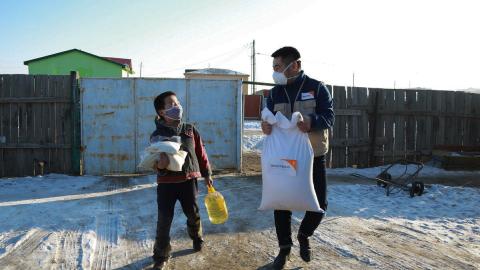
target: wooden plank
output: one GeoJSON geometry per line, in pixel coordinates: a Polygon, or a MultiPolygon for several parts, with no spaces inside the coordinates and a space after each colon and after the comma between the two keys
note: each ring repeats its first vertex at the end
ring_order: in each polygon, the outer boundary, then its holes
{"type": "MultiPolygon", "coordinates": [[[[445,143],[445,127],[446,119],[444,115],[438,117],[434,117],[434,125],[433,129],[434,133],[434,145],[444,145],[445,143]]],[[[431,104],[435,106],[434,111],[442,113],[446,112],[446,91],[439,91],[435,93],[434,98],[434,102],[431,104]]]]}
{"type": "MultiPolygon", "coordinates": [[[[0,98],[0,104],[5,103],[69,103],[72,101],[65,98],[45,97],[13,97],[9,98],[0,98]]],[[[28,78],[31,80],[31,77],[28,78]]]]}
{"type": "MultiPolygon", "coordinates": [[[[416,133],[415,150],[419,153],[423,150],[427,150],[432,148],[427,147],[427,142],[430,137],[427,137],[427,125],[426,127],[427,118],[423,115],[418,115],[415,117],[417,128],[416,133]]],[[[415,108],[418,110],[426,110],[427,106],[427,92],[424,90],[417,90],[417,100],[415,108]]],[[[416,161],[421,161],[421,155],[419,154],[414,157],[416,161]]]]}
{"type": "MultiPolygon", "coordinates": [[[[9,106],[9,104],[0,104],[0,145],[6,142],[6,134],[8,133],[8,129],[9,127],[7,126],[8,120],[9,115],[8,117],[7,111],[9,106]]],[[[6,82],[6,75],[4,75],[0,74],[0,98],[2,98],[8,96],[7,94],[8,90],[6,82]]],[[[0,177],[5,177],[6,175],[6,168],[5,151],[2,149],[0,149],[0,177]]]]}
{"type": "MultiPolygon", "coordinates": [[[[392,115],[383,115],[384,121],[384,130],[387,141],[384,145],[384,149],[385,153],[384,158],[384,163],[389,164],[395,161],[394,154],[394,133],[395,117],[392,115]]],[[[395,89],[385,89],[385,108],[393,108],[395,105],[395,89]]]]}
{"type": "Polygon", "coordinates": [[[371,140],[371,149],[369,149],[369,166],[375,166],[383,164],[383,156],[379,157],[372,154],[377,151],[383,151],[383,146],[377,146],[375,141],[376,137],[384,137],[384,120],[382,116],[377,112],[386,106],[384,106],[385,100],[385,93],[383,89],[377,88],[369,88],[369,101],[371,108],[371,112],[369,119],[369,125],[370,129],[369,133],[369,137],[371,140]]]}
{"type": "Polygon", "coordinates": [[[8,143],[6,144],[0,144],[0,149],[51,149],[68,149],[72,147],[70,144],[52,144],[44,143],[46,144],[26,143],[8,143]]]}
{"type": "MultiPolygon", "coordinates": [[[[326,155],[326,167],[328,168],[332,168],[332,145],[331,145],[333,141],[333,129],[332,127],[329,131],[329,149],[326,155]]],[[[327,89],[332,97],[333,97],[332,89],[334,88],[330,85],[326,85],[327,89]]],[[[334,106],[335,108],[335,103],[334,106]]]]}
{"type": "MultiPolygon", "coordinates": [[[[45,119],[42,119],[44,112],[45,103],[32,103],[33,114],[34,124],[34,137],[31,143],[41,145],[45,145],[44,137],[46,133],[45,130],[45,126],[46,122],[45,119]]],[[[34,75],[34,91],[33,96],[36,98],[45,98],[48,85],[48,76],[40,75],[34,75]]],[[[44,161],[48,159],[48,151],[42,148],[34,150],[34,159],[44,161]]],[[[36,163],[37,175],[39,167],[36,163]]]]}
{"type": "MultiPolygon", "coordinates": [[[[346,145],[347,149],[346,166],[351,167],[353,165],[357,166],[358,162],[358,152],[352,150],[350,143],[353,139],[358,139],[358,119],[355,115],[349,114],[347,118],[347,136],[346,145]]],[[[347,87],[347,108],[352,107],[357,100],[353,101],[356,99],[356,95],[354,93],[357,88],[347,87]]],[[[358,109],[359,115],[362,113],[358,109]]],[[[350,110],[348,109],[343,111],[350,110]]]]}
{"type": "MultiPolygon", "coordinates": [[[[405,133],[406,141],[406,149],[407,153],[415,152],[415,148],[416,122],[415,116],[408,116],[406,119],[406,135],[405,133]]],[[[413,90],[406,90],[406,108],[407,110],[411,110],[415,108],[416,106],[416,97],[417,91],[413,90]]],[[[416,156],[412,155],[408,155],[405,157],[409,160],[414,160],[416,156]]]]}
{"type": "MultiPolygon", "coordinates": [[[[22,143],[26,142],[28,134],[27,126],[28,122],[27,108],[26,103],[19,103],[21,104],[16,104],[18,109],[18,143],[22,143]]],[[[25,176],[28,175],[28,169],[27,162],[29,166],[31,164],[30,159],[31,157],[28,152],[21,149],[17,149],[16,153],[17,167],[18,171],[21,176],[25,176]]],[[[28,97],[30,94],[30,87],[28,77],[28,75],[15,75],[16,78],[15,83],[15,94],[20,97],[28,97]]]]}
{"type": "MultiPolygon", "coordinates": [[[[396,153],[405,153],[405,117],[401,115],[397,115],[395,118],[395,129],[394,136],[395,140],[394,147],[394,152],[396,153]]],[[[395,97],[395,110],[406,110],[406,105],[405,97],[406,93],[405,90],[401,89],[395,89],[394,95],[395,97]]],[[[402,158],[406,158],[403,155],[402,158]]],[[[398,154],[395,156],[399,156],[398,154]]]]}
{"type": "MultiPolygon", "coordinates": [[[[465,119],[462,117],[455,117],[454,120],[456,124],[455,129],[454,144],[459,145],[463,145],[464,130],[465,124],[465,119]]],[[[455,97],[454,110],[457,112],[464,112],[465,110],[465,92],[457,91],[454,93],[455,97]]]]}
{"type": "MultiPolygon", "coordinates": [[[[334,142],[336,138],[337,139],[346,139],[346,116],[336,116],[333,134],[334,142]]],[[[333,90],[334,98],[334,104],[335,108],[340,109],[346,109],[346,91],[344,86],[334,86],[333,90]]],[[[332,164],[334,168],[342,168],[346,166],[346,147],[334,147],[333,150],[333,164],[332,164]]]]}
{"type": "MultiPolygon", "coordinates": [[[[367,147],[369,146],[371,142],[369,138],[347,138],[343,139],[336,139],[332,144],[332,146],[337,147],[343,147],[350,146],[353,148],[367,147]]],[[[386,137],[378,137],[374,140],[377,146],[381,146],[389,142],[389,139],[386,137]]]]}
{"type": "MultiPolygon", "coordinates": [[[[70,76],[63,76],[58,78],[55,94],[58,98],[64,98],[70,100],[69,103],[58,104],[54,107],[55,111],[55,126],[56,142],[54,143],[61,144],[66,144],[71,145],[72,131],[71,114],[71,96],[72,92],[71,87],[70,76]]],[[[61,160],[61,164],[60,162],[57,169],[64,173],[71,173],[71,147],[69,148],[57,149],[56,155],[58,156],[57,160],[61,160]]]]}
{"type": "MultiPolygon", "coordinates": [[[[429,150],[433,149],[434,141],[434,132],[433,128],[434,118],[433,116],[425,116],[425,136],[424,147],[425,149],[420,149],[420,151],[422,151],[426,149],[429,149],[429,150]]],[[[435,93],[431,90],[425,90],[425,109],[428,111],[432,111],[434,110],[433,106],[434,102],[433,97],[435,93]]],[[[424,161],[423,159],[422,162],[424,161]]]]}
{"type": "MultiPolygon", "coordinates": [[[[475,143],[471,141],[472,139],[470,135],[471,133],[472,119],[466,118],[464,120],[464,132],[462,145],[468,146],[473,144],[475,143]]],[[[467,114],[471,113],[472,109],[472,103],[474,98],[472,93],[467,93],[465,96],[465,106],[464,110],[465,114],[467,114]]]]}
{"type": "MultiPolygon", "coordinates": [[[[11,104],[10,107],[10,138],[9,143],[20,143],[19,138],[20,129],[19,127],[20,109],[18,104],[11,104]]],[[[15,172],[14,174],[17,176],[23,176],[23,158],[21,161],[21,156],[20,151],[16,150],[12,150],[8,156],[10,160],[14,162],[12,168],[15,172]]],[[[13,75],[11,82],[11,95],[18,98],[21,93],[18,86],[22,83],[17,75],[13,75]]]]}
{"type": "MultiPolygon", "coordinates": [[[[470,137],[469,141],[471,142],[471,145],[478,146],[480,146],[480,120],[474,120],[470,126],[471,130],[470,131],[469,137],[470,137]]],[[[472,108],[471,113],[475,113],[480,115],[480,96],[479,94],[475,94],[472,99],[472,108]]]]}
{"type": "MultiPolygon", "coordinates": [[[[336,116],[361,116],[362,114],[362,110],[354,109],[335,109],[334,112],[336,116]]],[[[346,88],[348,89],[349,93],[353,91],[352,90],[351,87],[346,88]]],[[[347,103],[350,102],[351,104],[351,101],[347,101],[347,103]]],[[[350,93],[349,95],[348,94],[350,100],[350,93]]]]}
{"type": "MultiPolygon", "coordinates": [[[[362,110],[362,113],[360,117],[359,116],[358,133],[360,138],[364,138],[369,140],[368,119],[368,115],[367,110],[362,110]]],[[[367,92],[368,92],[367,88],[362,87],[355,91],[357,95],[358,103],[359,106],[368,106],[368,97],[367,92]]],[[[358,163],[359,167],[363,168],[367,167],[369,163],[368,158],[369,158],[368,153],[368,149],[367,151],[363,151],[359,153],[358,154],[358,163]]]]}
{"type": "MultiPolygon", "coordinates": [[[[451,145],[455,145],[456,143],[456,138],[455,138],[457,130],[457,124],[454,117],[446,117],[445,120],[445,126],[446,124],[445,133],[445,144],[451,145]]],[[[449,92],[446,92],[446,98],[445,102],[446,108],[446,113],[454,113],[455,111],[455,92],[451,91],[447,91],[449,92]]]]}

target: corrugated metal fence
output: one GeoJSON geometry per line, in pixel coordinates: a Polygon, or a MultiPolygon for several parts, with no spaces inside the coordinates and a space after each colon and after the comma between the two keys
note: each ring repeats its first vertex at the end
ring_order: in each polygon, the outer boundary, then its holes
{"type": "Polygon", "coordinates": [[[89,174],[122,173],[131,173],[136,171],[136,166],[139,161],[139,154],[148,144],[150,135],[155,128],[154,121],[156,114],[153,105],[154,97],[167,90],[174,91],[185,109],[184,120],[194,124],[199,130],[203,138],[210,159],[214,169],[241,168],[242,109],[241,90],[241,81],[166,79],[94,79],[86,78],[81,80],[82,112],[82,143],[85,147],[84,156],[85,172],[89,174]]]}

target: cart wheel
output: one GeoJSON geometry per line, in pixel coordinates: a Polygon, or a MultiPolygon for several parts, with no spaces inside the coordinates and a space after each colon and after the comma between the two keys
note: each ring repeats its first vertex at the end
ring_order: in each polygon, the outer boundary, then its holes
{"type": "MultiPolygon", "coordinates": [[[[393,178],[391,176],[388,172],[384,172],[377,176],[378,178],[389,181],[393,178]]],[[[377,181],[377,185],[382,187],[385,188],[389,185],[388,184],[384,182],[380,181],[377,181]]]]}
{"type": "Polygon", "coordinates": [[[415,195],[420,196],[423,194],[424,190],[424,186],[423,182],[415,181],[412,185],[415,195]]]}

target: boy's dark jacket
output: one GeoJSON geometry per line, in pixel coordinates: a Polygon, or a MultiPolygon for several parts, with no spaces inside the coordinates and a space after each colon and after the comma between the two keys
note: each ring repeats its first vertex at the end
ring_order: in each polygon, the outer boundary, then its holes
{"type": "Polygon", "coordinates": [[[150,139],[152,142],[157,136],[166,137],[179,136],[181,139],[181,145],[180,150],[186,151],[188,154],[186,158],[181,172],[175,172],[167,170],[159,170],[157,174],[157,183],[176,183],[183,182],[189,179],[194,179],[194,178],[211,176],[211,170],[206,151],[200,135],[194,126],[183,122],[176,128],[174,128],[164,125],[164,121],[160,119],[156,119],[155,122],[156,126],[156,130],[151,134],[150,139]]]}

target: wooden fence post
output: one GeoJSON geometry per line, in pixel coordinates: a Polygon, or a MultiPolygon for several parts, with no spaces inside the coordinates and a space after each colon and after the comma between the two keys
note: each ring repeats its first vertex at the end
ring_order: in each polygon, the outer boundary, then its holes
{"type": "Polygon", "coordinates": [[[77,175],[81,175],[80,164],[80,154],[81,138],[80,134],[81,134],[80,104],[79,77],[79,73],[76,71],[70,71],[70,82],[72,94],[72,105],[71,109],[72,115],[72,145],[71,166],[72,174],[77,175]]]}

